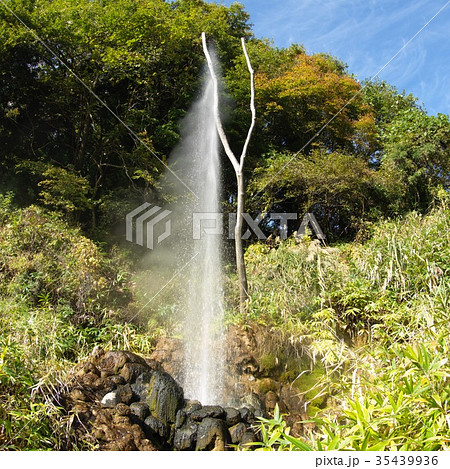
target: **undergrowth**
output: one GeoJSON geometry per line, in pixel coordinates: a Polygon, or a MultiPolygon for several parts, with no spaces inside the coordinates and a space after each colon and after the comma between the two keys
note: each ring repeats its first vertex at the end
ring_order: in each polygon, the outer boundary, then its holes
{"type": "MultiPolygon", "coordinates": [[[[250,293],[247,311],[242,315],[232,308],[227,321],[246,325],[257,324],[267,332],[260,348],[262,366],[279,374],[277,378],[297,389],[309,409],[309,418],[302,439],[291,436],[282,415],[277,410],[271,419],[261,419],[260,430],[263,440],[256,449],[269,450],[450,450],[449,396],[450,392],[449,338],[450,286],[450,212],[444,203],[425,216],[412,213],[402,220],[379,222],[368,227],[365,242],[326,247],[309,238],[253,244],[246,253],[250,293]]],[[[142,311],[139,304],[148,303],[146,298],[136,300],[128,267],[122,263],[120,252],[106,252],[56,215],[33,206],[15,210],[9,196],[0,196],[0,448],[24,450],[67,449],[90,449],[87,442],[71,441],[69,421],[60,398],[69,382],[74,365],[87,356],[96,344],[108,349],[126,349],[145,354],[151,351],[163,324],[171,315],[170,306],[160,303],[149,324],[128,322],[142,311]]],[[[233,289],[229,288],[228,301],[233,304],[233,289]]]]}
{"type": "MultiPolygon", "coordinates": [[[[327,404],[325,410],[310,406],[310,424],[315,426],[300,440],[292,439],[280,414],[262,421],[261,428],[266,437],[260,449],[269,450],[449,450],[450,421],[448,417],[450,404],[449,326],[450,298],[450,212],[444,204],[424,217],[413,212],[401,220],[380,222],[370,227],[371,235],[366,242],[325,248],[307,238],[301,241],[289,240],[271,248],[257,244],[246,253],[251,283],[248,317],[236,320],[251,320],[264,324],[275,336],[280,331],[307,350],[313,366],[320,366],[324,373],[311,385],[315,392],[326,396],[327,404]]],[[[308,392],[300,384],[301,376],[292,383],[307,400],[308,392]]],[[[283,349],[273,348],[272,353],[283,356],[283,349]]]]}
{"type": "Polygon", "coordinates": [[[107,255],[77,229],[69,226],[56,215],[33,206],[23,209],[13,209],[11,197],[1,196],[0,202],[0,449],[19,450],[75,449],[83,447],[82,443],[72,441],[68,429],[70,425],[60,399],[70,381],[74,366],[88,355],[97,344],[106,349],[124,349],[146,354],[152,350],[155,338],[138,325],[126,321],[135,313],[137,306],[133,303],[126,270],[113,252],[107,255]]]}

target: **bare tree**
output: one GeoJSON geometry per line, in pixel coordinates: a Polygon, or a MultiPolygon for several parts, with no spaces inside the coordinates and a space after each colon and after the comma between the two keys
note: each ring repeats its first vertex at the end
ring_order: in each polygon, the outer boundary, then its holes
{"type": "Polygon", "coordinates": [[[214,88],[214,111],[217,131],[227,156],[232,164],[235,172],[237,183],[237,206],[235,232],[235,241],[236,261],[239,284],[241,311],[248,297],[248,287],[244,257],[244,253],[242,241],[243,221],[243,217],[245,202],[245,187],[243,171],[244,162],[248,146],[255,123],[256,113],[254,103],[254,72],[252,68],[246,48],[244,38],[240,39],[250,75],[250,85],[251,91],[250,108],[252,117],[246,140],[243,147],[239,161],[236,157],[230,147],[220,119],[219,106],[219,89],[217,77],[214,70],[214,65],[208,50],[207,46],[205,33],[203,31],[202,38],[203,48],[213,82],[214,88]]]}

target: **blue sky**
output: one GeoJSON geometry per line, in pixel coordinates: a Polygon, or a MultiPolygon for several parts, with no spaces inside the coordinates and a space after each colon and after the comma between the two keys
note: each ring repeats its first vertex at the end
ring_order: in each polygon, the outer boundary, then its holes
{"type": "MultiPolygon", "coordinates": [[[[450,0],[240,0],[250,17],[255,36],[272,39],[276,47],[287,47],[293,43],[303,44],[308,53],[326,52],[338,57],[348,65],[349,72],[355,74],[361,80],[376,75],[380,70],[441,8],[445,7],[398,55],[378,76],[395,86],[398,90],[413,94],[430,114],[450,114],[450,0]]],[[[218,0],[214,2],[229,5],[234,2],[230,0],[218,0]]]]}

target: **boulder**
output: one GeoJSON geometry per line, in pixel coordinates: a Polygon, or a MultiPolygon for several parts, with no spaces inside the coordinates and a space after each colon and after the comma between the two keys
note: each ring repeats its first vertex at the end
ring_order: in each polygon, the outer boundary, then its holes
{"type": "Polygon", "coordinates": [[[232,441],[227,426],[223,420],[207,417],[199,423],[197,434],[196,451],[222,451],[226,450],[227,445],[232,441]]]}
{"type": "Polygon", "coordinates": [[[177,412],[175,424],[175,428],[179,429],[180,428],[184,425],[186,421],[187,415],[184,409],[181,409],[177,412]]]}
{"type": "Polygon", "coordinates": [[[106,394],[101,401],[101,403],[104,407],[108,407],[112,408],[116,406],[120,401],[120,399],[115,391],[113,391],[106,394]]]}
{"type": "Polygon", "coordinates": [[[135,402],[130,405],[130,410],[132,415],[136,417],[139,421],[143,422],[150,414],[149,406],[145,403],[141,402],[135,402]]]}
{"type": "Polygon", "coordinates": [[[202,406],[200,402],[196,400],[186,400],[184,410],[185,411],[187,415],[189,415],[193,412],[202,408],[202,406]]]}
{"type": "Polygon", "coordinates": [[[243,423],[241,422],[229,428],[230,438],[231,436],[231,441],[233,444],[237,444],[241,442],[243,436],[247,429],[247,426],[243,423]]]}
{"type": "Polygon", "coordinates": [[[175,431],[174,440],[173,444],[175,450],[183,451],[187,451],[194,450],[196,445],[197,433],[197,424],[192,422],[175,431]]]}
{"type": "Polygon", "coordinates": [[[116,390],[114,391],[120,402],[125,404],[129,404],[132,402],[133,398],[133,392],[131,386],[127,384],[125,385],[118,386],[116,390]]]}
{"type": "Polygon", "coordinates": [[[224,408],[225,414],[225,418],[226,424],[230,427],[235,425],[240,422],[241,418],[240,413],[237,409],[230,407],[226,407],[224,408]]]}
{"type": "Polygon", "coordinates": [[[242,401],[243,404],[250,409],[251,409],[256,417],[264,417],[265,415],[265,408],[264,404],[257,394],[253,392],[252,393],[245,395],[242,401]]]}
{"type": "Polygon", "coordinates": [[[125,351],[108,351],[99,361],[98,368],[100,369],[102,377],[118,374],[119,372],[126,363],[137,363],[146,366],[145,360],[141,357],[131,352],[125,351]]]}
{"type": "Polygon", "coordinates": [[[144,422],[144,426],[146,433],[151,440],[155,437],[160,437],[163,441],[167,440],[170,434],[170,430],[167,424],[162,422],[154,416],[151,415],[146,418],[144,422]]]}
{"type": "Polygon", "coordinates": [[[225,416],[225,410],[220,406],[211,406],[207,405],[198,410],[191,412],[190,415],[191,420],[196,421],[200,421],[208,417],[213,418],[221,418],[225,416]]]}
{"type": "Polygon", "coordinates": [[[239,410],[241,418],[243,421],[248,423],[251,424],[255,423],[255,417],[253,411],[247,407],[243,407],[239,409],[239,410]]]}
{"type": "Polygon", "coordinates": [[[242,436],[240,443],[241,446],[247,446],[245,445],[254,446],[250,444],[257,442],[258,440],[254,432],[250,430],[247,430],[242,436]]]}
{"type": "Polygon", "coordinates": [[[150,370],[149,366],[147,364],[137,363],[125,363],[120,371],[120,375],[126,382],[131,384],[135,382],[138,376],[143,373],[150,370]]]}
{"type": "Polygon", "coordinates": [[[162,371],[154,371],[141,374],[131,386],[134,392],[138,397],[141,402],[145,402],[149,407],[151,415],[156,418],[164,424],[168,424],[175,423],[177,411],[183,407],[184,401],[182,389],[170,375],[162,371]]]}

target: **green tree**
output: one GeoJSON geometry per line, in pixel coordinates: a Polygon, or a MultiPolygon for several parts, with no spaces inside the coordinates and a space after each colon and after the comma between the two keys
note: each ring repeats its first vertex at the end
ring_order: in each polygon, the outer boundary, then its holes
{"type": "Polygon", "coordinates": [[[383,155],[381,161],[380,177],[384,180],[385,189],[390,200],[390,208],[395,213],[404,212],[411,209],[423,211],[428,210],[439,188],[450,191],[450,123],[449,116],[441,114],[434,116],[427,115],[423,110],[416,108],[411,108],[400,112],[386,127],[385,131],[381,135],[383,146],[383,155]]]}
{"type": "Polygon", "coordinates": [[[321,148],[312,151],[309,155],[273,152],[269,154],[264,164],[255,170],[249,189],[252,194],[257,196],[253,200],[259,200],[268,211],[275,209],[302,214],[308,212],[314,212],[320,225],[327,235],[328,239],[347,238],[354,236],[363,221],[379,216],[377,205],[377,173],[371,169],[366,160],[343,152],[331,152],[321,148]]]}
{"type": "Polygon", "coordinates": [[[200,33],[203,29],[214,38],[226,68],[232,63],[234,55],[240,52],[240,37],[249,37],[248,16],[238,4],[227,7],[202,1],[124,0],[91,1],[87,0],[16,0],[7,4],[17,17],[4,7],[0,11],[0,128],[3,146],[0,150],[0,162],[4,171],[2,181],[16,187],[23,202],[32,202],[38,199],[40,175],[26,170],[38,162],[45,168],[51,166],[67,172],[73,171],[88,182],[92,202],[84,218],[85,223],[92,225],[98,207],[102,207],[102,198],[117,193],[121,199],[125,188],[141,197],[157,189],[159,176],[164,169],[164,162],[178,139],[178,123],[195,97],[204,61],[201,49],[200,33]]]}

